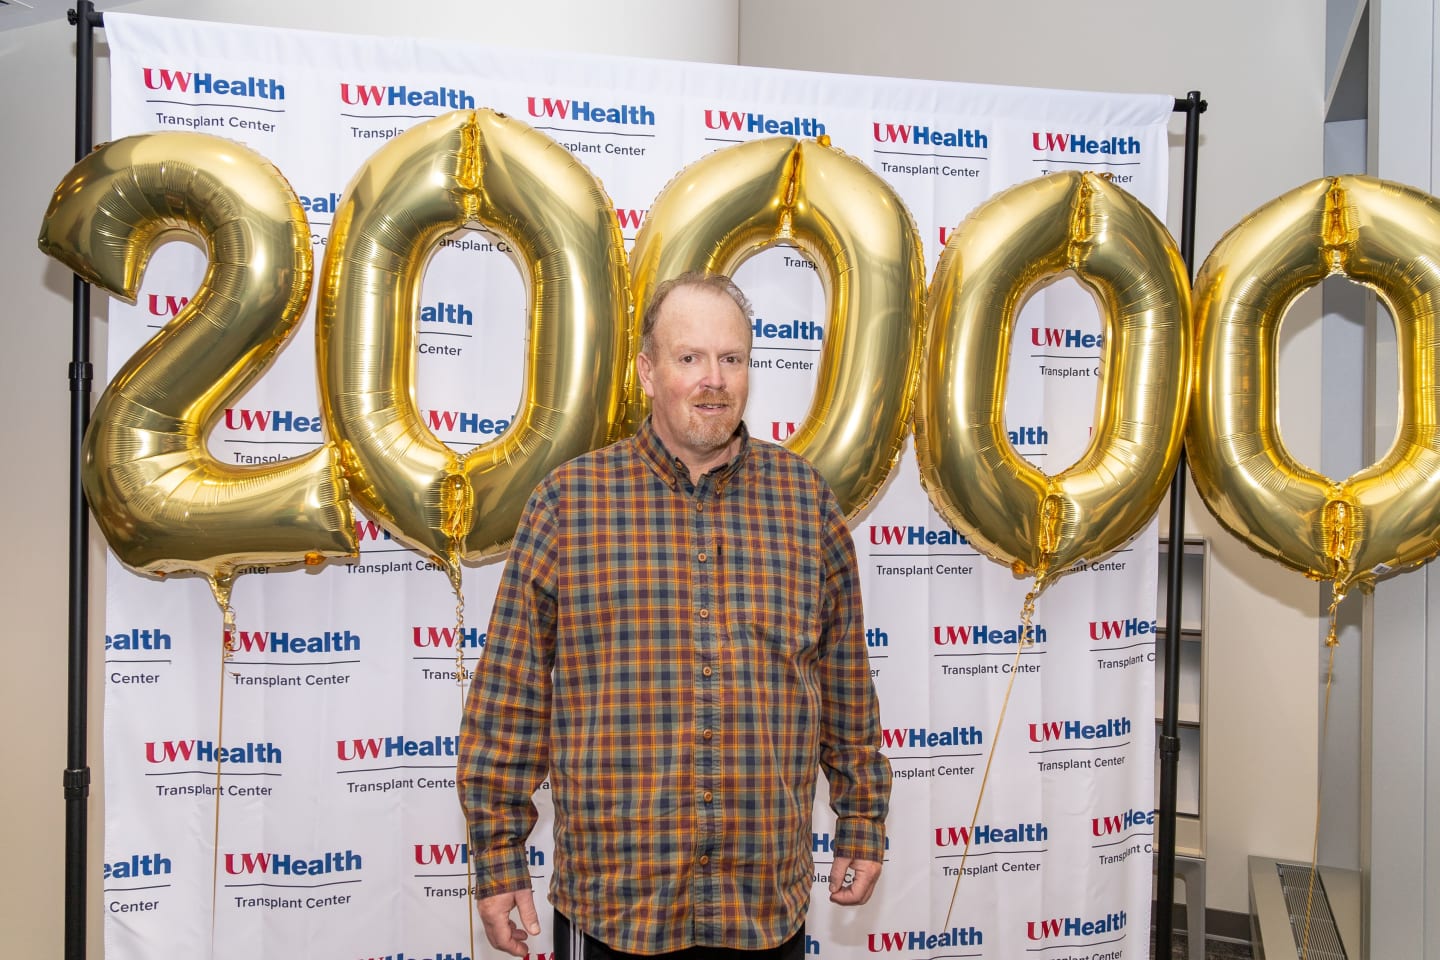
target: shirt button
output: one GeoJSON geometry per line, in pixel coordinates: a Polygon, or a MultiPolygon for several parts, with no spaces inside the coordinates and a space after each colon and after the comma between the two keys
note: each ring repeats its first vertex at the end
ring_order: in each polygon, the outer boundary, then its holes
{"type": "Polygon", "coordinates": [[[709,615],[708,608],[701,608],[699,611],[699,615],[701,619],[708,619],[709,615]]]}
{"type": "Polygon", "coordinates": [[[713,672],[711,667],[707,665],[702,668],[702,675],[706,677],[710,677],[713,672]]]}
{"type": "MultiPolygon", "coordinates": [[[[702,794],[704,802],[709,803],[712,801],[713,797],[712,792],[707,790],[702,794]]],[[[702,858],[702,864],[704,861],[702,858]]]]}
{"type": "Polygon", "coordinates": [[[707,561],[708,557],[707,553],[702,551],[697,556],[698,561],[703,563],[707,561]]]}
{"type": "MultiPolygon", "coordinates": [[[[713,738],[713,731],[707,728],[707,729],[703,731],[702,736],[704,740],[708,741],[713,738]]],[[[708,800],[708,793],[707,798],[708,800]]]]}
{"type": "Polygon", "coordinates": [[[703,511],[703,503],[697,501],[695,505],[697,512],[703,511]]]}
{"type": "Polygon", "coordinates": [[[701,855],[699,859],[699,864],[703,866],[708,865],[709,861],[708,855],[701,855]]]}

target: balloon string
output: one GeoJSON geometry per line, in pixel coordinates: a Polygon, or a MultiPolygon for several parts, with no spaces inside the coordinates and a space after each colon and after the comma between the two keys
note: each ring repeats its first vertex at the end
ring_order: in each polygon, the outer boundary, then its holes
{"type": "MultiPolygon", "coordinates": [[[[465,600],[463,592],[461,553],[462,544],[459,537],[452,535],[450,539],[448,555],[445,567],[455,598],[456,680],[462,714],[466,706],[465,621],[465,600]]],[[[476,906],[473,901],[473,892],[475,888],[474,865],[469,853],[468,823],[464,827],[466,875],[466,893],[461,899],[466,906],[469,939],[472,957],[478,956],[476,939],[475,922],[476,906]]]]}
{"type": "Polygon", "coordinates": [[[237,646],[235,613],[229,601],[227,594],[221,603],[223,617],[222,650],[219,676],[214,811],[212,844],[211,956],[215,956],[218,915],[217,909],[218,903],[219,854],[221,821],[222,767],[224,752],[224,703],[226,667],[233,658],[237,646]]]}
{"type": "Polygon", "coordinates": [[[960,884],[988,782],[991,767],[1007,711],[1021,657],[1025,650],[1034,645],[1031,627],[1037,598],[1047,585],[1046,580],[1047,564],[1043,563],[1036,569],[1036,580],[1024,599],[1021,615],[1021,631],[1014,660],[988,750],[981,782],[968,830],[965,835],[960,862],[945,919],[941,929],[949,929],[950,920],[957,897],[960,884]]]}
{"type": "Polygon", "coordinates": [[[1300,959],[1307,960],[1313,898],[1318,866],[1318,847],[1321,823],[1321,791],[1319,785],[1323,783],[1323,771],[1331,698],[1334,676],[1335,652],[1338,645],[1337,630],[1338,607],[1346,595],[1346,590],[1332,581],[1332,601],[1329,607],[1329,618],[1326,642],[1328,649],[1328,660],[1320,737],[1319,759],[1317,773],[1317,791],[1314,838],[1312,844],[1312,856],[1307,890],[1300,959]]]}

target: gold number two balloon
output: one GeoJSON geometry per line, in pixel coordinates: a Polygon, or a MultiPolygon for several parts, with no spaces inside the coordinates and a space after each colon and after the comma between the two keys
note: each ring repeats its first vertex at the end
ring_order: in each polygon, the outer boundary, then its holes
{"type": "Polygon", "coordinates": [[[1391,570],[1422,564],[1440,549],[1440,303],[1440,201],[1411,188],[1357,175],[1316,180],[1264,205],[1224,236],[1209,256],[1196,280],[1198,378],[1186,444],[1196,486],[1210,510],[1231,532],[1259,552],[1313,578],[1334,581],[1337,598],[1355,583],[1364,587],[1391,570]],[[1375,289],[1395,320],[1400,368],[1400,428],[1393,446],[1379,461],[1342,480],[1331,479],[1298,463],[1284,446],[1277,425],[1277,335],[1286,308],[1305,289],[1333,274],[1375,289]]]}
{"type": "Polygon", "coordinates": [[[1018,575],[1056,576],[1078,560],[1097,557],[1118,547],[1140,530],[1157,508],[1178,460],[1190,380],[1189,287],[1178,251],[1164,226],[1135,198],[1093,173],[1062,173],[1019,184],[979,206],[950,237],[932,280],[928,304],[928,341],[916,413],[916,449],[923,482],[937,511],[987,556],[1011,565],[1018,575]],[[1047,476],[1020,456],[1009,442],[1003,415],[1011,334],[1024,300],[1043,282],[1070,272],[1100,301],[1105,349],[1092,437],[1079,462],[1055,476],[1047,476]]]}
{"type": "Polygon", "coordinates": [[[126,362],[100,397],[84,442],[83,484],[98,524],[121,562],[148,573],[196,571],[223,582],[240,566],[284,564],[356,553],[355,530],[334,444],[282,462],[251,467],[220,463],[206,449],[205,438],[226,406],[260,377],[303,315],[312,276],[309,228],[291,187],[270,163],[240,144],[197,132],[141,134],[104,145],[72,168],[56,189],[39,238],[40,248],[90,282],[133,303],[152,249],[170,236],[188,235],[205,245],[209,261],[200,287],[178,315],[126,362]]]}

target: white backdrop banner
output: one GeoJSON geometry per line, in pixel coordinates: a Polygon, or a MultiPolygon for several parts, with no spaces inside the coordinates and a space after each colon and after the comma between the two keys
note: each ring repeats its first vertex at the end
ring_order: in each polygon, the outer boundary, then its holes
{"type": "MultiPolygon", "coordinates": [[[[176,957],[467,958],[496,953],[470,934],[464,832],[453,775],[462,691],[455,656],[481,657],[500,562],[467,568],[463,584],[470,625],[457,634],[448,578],[360,514],[357,562],[237,578],[240,653],[222,667],[220,616],[203,579],[135,577],[112,559],[107,570],[105,745],[105,944],[111,960],[176,957]]],[[[1151,881],[1157,539],[1154,524],[1126,549],[1059,580],[1039,601],[1036,644],[1014,659],[1025,583],[978,554],[930,508],[908,448],[886,486],[852,526],[863,569],[867,638],[895,780],[884,878],[866,908],[832,908],[826,896],[833,824],[821,784],[813,835],[815,888],[805,950],[817,958],[1146,958],[1151,881]],[[991,747],[996,755],[975,829],[969,827],[991,747]],[[1014,661],[1019,665],[1001,737],[994,732],[1014,661]]],[[[931,271],[948,232],[989,195],[1051,170],[1101,170],[1165,217],[1170,97],[1090,94],[496,49],[465,44],[263,29],[106,13],[112,67],[113,135],[196,129],[241,140],[272,161],[294,186],[309,216],[318,271],[336,203],[359,165],[399,131],[455,108],[489,107],[523,119],[563,144],[599,176],[615,202],[627,243],[665,182],[707,152],[766,135],[826,136],[893,185],[912,209],[931,271]]],[[[428,261],[418,323],[418,406],[438,437],[460,450],[495,439],[516,415],[526,346],[525,285],[502,237],[472,230],[451,235],[428,261]]],[[[1052,474],[1075,461],[1087,444],[1103,347],[1097,307],[1078,282],[1062,279],[1026,304],[1011,346],[1007,428],[1016,450],[1052,474]]],[[[752,257],[737,275],[757,306],[749,429],[759,439],[782,442],[807,413],[826,336],[826,300],[813,263],[783,246],[752,257]]],[[[296,455],[323,442],[311,313],[270,371],[223,419],[208,444],[222,462],[250,465],[296,455]]],[[[151,261],[136,305],[110,304],[109,369],[113,371],[187,302],[203,275],[204,253],[183,243],[165,245],[151,261]]],[[[536,888],[544,894],[551,864],[549,805],[542,788],[530,855],[536,888]]],[[[536,953],[551,953],[546,910],[536,953]]]]}

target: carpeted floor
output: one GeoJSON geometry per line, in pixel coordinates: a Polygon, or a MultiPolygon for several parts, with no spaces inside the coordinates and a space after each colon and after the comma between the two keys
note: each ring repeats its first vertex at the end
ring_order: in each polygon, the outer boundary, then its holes
{"type": "MultiPolygon", "coordinates": [[[[1253,960],[1253,954],[1248,944],[1212,940],[1207,941],[1205,956],[1208,960],[1253,960]]],[[[1173,948],[1169,958],[1164,960],[1188,960],[1189,956],[1186,935],[1182,933],[1174,933],[1173,938],[1173,948]]],[[[1153,934],[1151,955],[1154,959],[1153,934]]]]}

